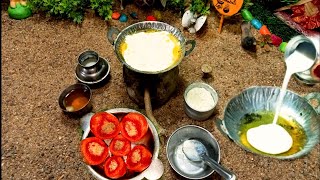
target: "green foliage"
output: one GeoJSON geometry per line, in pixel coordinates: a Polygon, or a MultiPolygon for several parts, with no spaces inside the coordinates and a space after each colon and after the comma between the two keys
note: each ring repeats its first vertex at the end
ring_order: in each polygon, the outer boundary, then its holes
{"type": "Polygon", "coordinates": [[[252,14],[254,18],[258,19],[259,21],[267,26],[271,33],[272,33],[282,38],[284,40],[282,41],[287,41],[291,39],[293,37],[297,35],[299,35],[299,33],[294,30],[287,25],[275,16],[273,15],[272,11],[271,11],[267,9],[263,6],[257,3],[254,3],[249,9],[249,10],[252,14]]]}
{"type": "Polygon", "coordinates": [[[168,7],[173,10],[175,10],[184,11],[185,7],[185,0],[168,0],[166,4],[167,6],[168,7]]]}
{"type": "Polygon", "coordinates": [[[242,9],[250,9],[248,8],[254,4],[250,1],[252,0],[244,0],[243,2],[242,9]]]}
{"type": "Polygon", "coordinates": [[[112,19],[111,18],[112,14],[112,10],[113,0],[90,0],[90,4],[91,8],[97,12],[98,12],[98,14],[106,20],[112,19]]]}
{"type": "Polygon", "coordinates": [[[200,15],[206,15],[210,14],[210,4],[208,4],[206,0],[191,0],[190,11],[196,13],[200,15]]]}
{"type": "Polygon", "coordinates": [[[47,12],[49,15],[58,17],[71,19],[75,22],[80,24],[83,20],[84,8],[84,4],[85,4],[83,0],[29,0],[30,5],[34,12],[35,11],[40,11],[47,12]]]}
{"type": "Polygon", "coordinates": [[[84,17],[85,10],[86,8],[90,8],[94,10],[102,17],[106,20],[112,19],[111,18],[112,12],[112,8],[113,0],[59,0],[29,0],[30,7],[31,7],[33,11],[40,12],[45,12],[49,14],[51,16],[70,19],[77,23],[81,23],[83,21],[84,17]]]}
{"type": "Polygon", "coordinates": [[[274,10],[284,6],[298,2],[300,0],[252,0],[254,4],[259,4],[270,10],[274,10]]]}

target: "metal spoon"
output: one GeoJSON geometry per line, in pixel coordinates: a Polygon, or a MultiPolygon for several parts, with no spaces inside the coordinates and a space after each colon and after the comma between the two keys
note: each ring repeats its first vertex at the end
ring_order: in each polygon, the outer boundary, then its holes
{"type": "Polygon", "coordinates": [[[207,150],[205,146],[199,141],[194,139],[191,139],[184,141],[182,150],[188,159],[195,162],[202,161],[203,161],[212,168],[225,179],[230,180],[235,180],[236,178],[235,174],[234,174],[229,170],[219,164],[219,163],[207,156],[207,150]]]}

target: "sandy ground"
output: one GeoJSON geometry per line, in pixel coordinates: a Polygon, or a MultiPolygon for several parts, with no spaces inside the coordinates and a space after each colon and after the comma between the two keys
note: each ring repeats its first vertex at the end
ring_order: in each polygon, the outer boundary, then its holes
{"type": "MultiPolygon", "coordinates": [[[[58,180],[94,179],[83,164],[79,151],[79,145],[81,134],[79,119],[71,118],[63,114],[58,104],[58,97],[62,90],[68,86],[77,82],[75,76],[75,70],[78,55],[85,50],[90,49],[98,52],[101,56],[109,59],[111,66],[111,78],[104,86],[94,89],[92,99],[93,111],[112,108],[125,107],[135,109],[145,113],[128,97],[122,75],[122,65],[117,59],[113,50],[113,46],[107,41],[106,34],[108,27],[113,26],[121,30],[132,23],[144,20],[146,16],[153,13],[151,9],[142,11],[133,5],[128,5],[123,12],[128,13],[134,11],[138,12],[139,19],[134,21],[131,17],[127,23],[112,20],[108,23],[95,15],[87,14],[81,26],[68,21],[53,19],[37,14],[25,20],[14,20],[9,18],[5,6],[2,7],[1,16],[2,47],[1,51],[2,81],[2,108],[1,159],[2,179],[54,179],[58,180]]],[[[182,30],[186,38],[196,40],[196,47],[190,55],[184,58],[179,66],[181,82],[176,93],[167,103],[153,111],[160,125],[167,129],[167,137],[179,127],[190,124],[198,125],[207,129],[215,136],[220,145],[221,151],[221,164],[227,167],[235,173],[240,180],[257,179],[291,179],[308,180],[320,178],[319,166],[320,145],[316,146],[308,155],[294,160],[280,160],[259,156],[245,151],[220,133],[214,123],[218,118],[223,119],[223,113],[228,101],[243,90],[252,86],[281,86],[285,70],[282,53],[275,47],[271,47],[270,51],[259,48],[256,53],[250,53],[243,50],[240,45],[241,34],[240,27],[240,18],[236,16],[226,20],[221,34],[217,33],[219,19],[217,15],[213,13],[209,16],[206,24],[202,32],[196,35],[191,35],[180,26],[181,15],[168,12],[162,12],[162,20],[182,30]],[[213,69],[213,78],[205,81],[215,88],[219,95],[219,101],[216,108],[217,113],[208,120],[203,122],[194,121],[185,114],[183,108],[183,92],[187,85],[193,82],[202,80],[202,73],[200,68],[203,63],[211,65],[213,69]]],[[[161,144],[159,157],[162,161],[165,168],[163,179],[167,180],[182,179],[170,166],[166,157],[165,144],[161,144]]],[[[289,84],[288,88],[302,96],[311,92],[320,91],[320,84],[313,86],[305,86],[292,79],[289,84]]],[[[221,179],[214,172],[208,179],[221,179]]]]}

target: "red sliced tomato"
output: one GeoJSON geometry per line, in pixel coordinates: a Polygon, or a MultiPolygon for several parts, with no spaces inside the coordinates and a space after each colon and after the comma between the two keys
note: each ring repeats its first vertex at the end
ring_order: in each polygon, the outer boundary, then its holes
{"type": "Polygon", "coordinates": [[[91,117],[90,124],[90,129],[93,134],[97,137],[104,140],[105,139],[110,139],[118,135],[120,131],[119,120],[113,115],[109,113],[105,112],[98,112],[91,117]]]}
{"type": "Polygon", "coordinates": [[[120,133],[119,135],[112,139],[112,140],[109,146],[109,149],[112,154],[116,156],[124,156],[128,154],[130,152],[131,148],[131,143],[128,139],[124,138],[120,133]]]}
{"type": "Polygon", "coordinates": [[[104,162],[107,158],[109,154],[108,150],[108,146],[106,145],[104,141],[96,137],[88,137],[90,138],[83,139],[81,142],[80,146],[81,152],[85,162],[89,165],[98,165],[104,162]]]}
{"type": "Polygon", "coordinates": [[[146,119],[142,114],[133,112],[131,113],[129,113],[123,117],[120,123],[120,127],[122,135],[127,139],[132,142],[134,142],[138,141],[147,133],[148,129],[148,123],[146,119]]]}
{"type": "Polygon", "coordinates": [[[137,172],[141,172],[147,168],[151,163],[152,159],[152,155],[148,148],[142,145],[136,145],[129,153],[127,156],[126,164],[128,169],[137,172]]]}
{"type": "Polygon", "coordinates": [[[122,157],[116,156],[111,156],[111,157],[107,159],[104,166],[104,170],[107,177],[114,179],[120,178],[121,177],[125,175],[127,170],[125,164],[125,163],[122,157]]]}

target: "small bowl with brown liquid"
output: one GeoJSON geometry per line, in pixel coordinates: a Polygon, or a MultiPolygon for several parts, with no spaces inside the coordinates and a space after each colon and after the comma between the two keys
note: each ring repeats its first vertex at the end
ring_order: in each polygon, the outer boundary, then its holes
{"type": "Polygon", "coordinates": [[[63,90],[59,97],[59,105],[60,107],[64,112],[65,113],[69,115],[81,116],[91,111],[92,107],[90,100],[91,100],[91,94],[92,96],[91,90],[89,86],[81,83],[77,83],[70,86],[63,90]]]}

